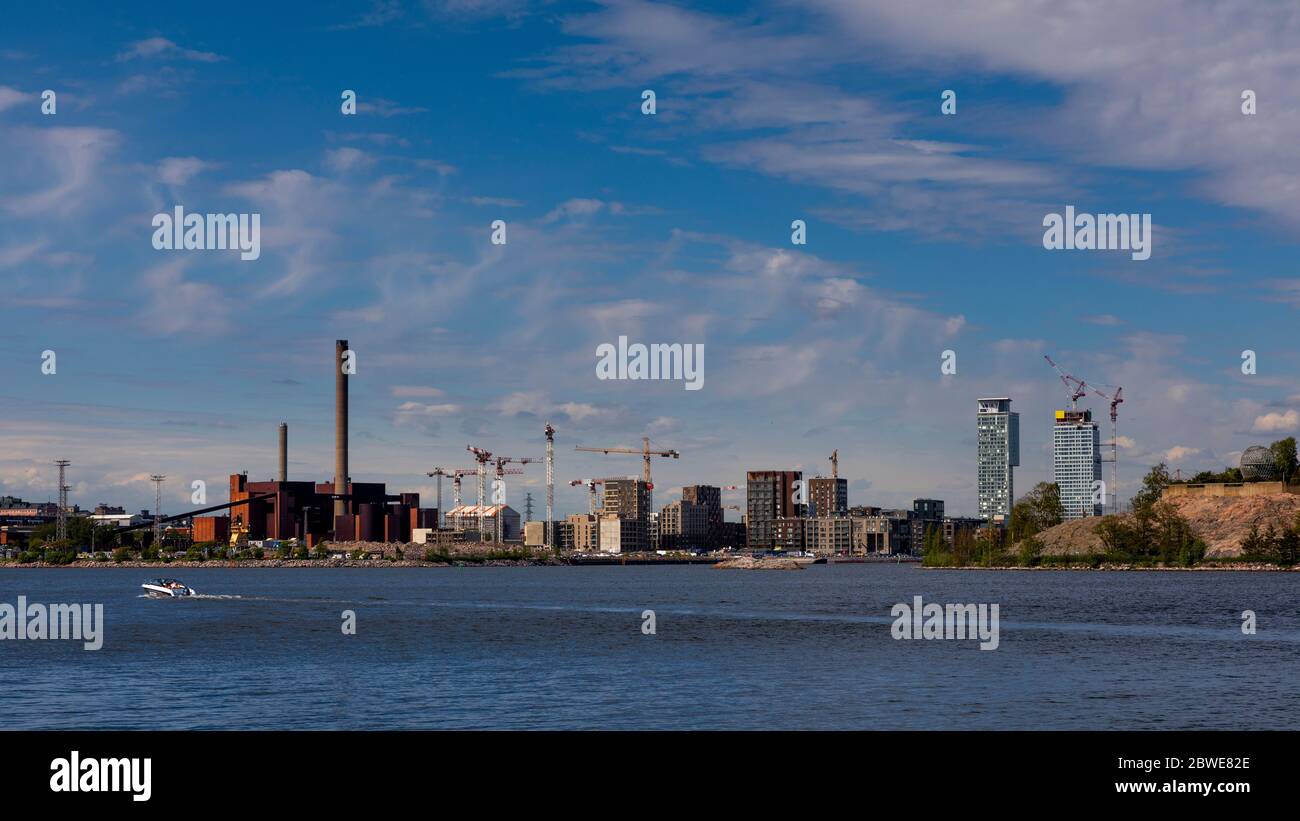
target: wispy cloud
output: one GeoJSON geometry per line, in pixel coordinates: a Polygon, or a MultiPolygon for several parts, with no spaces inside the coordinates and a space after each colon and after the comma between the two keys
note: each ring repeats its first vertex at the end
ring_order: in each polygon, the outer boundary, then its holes
{"type": "Polygon", "coordinates": [[[226,59],[215,53],[184,48],[164,37],[152,37],[131,43],[128,47],[117,55],[117,60],[121,62],[139,59],[155,58],[164,59],[178,59],[197,62],[212,63],[226,59]]]}

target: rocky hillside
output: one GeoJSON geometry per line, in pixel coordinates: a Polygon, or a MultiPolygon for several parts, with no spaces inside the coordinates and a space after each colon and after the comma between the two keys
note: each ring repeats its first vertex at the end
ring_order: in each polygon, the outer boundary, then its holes
{"type": "MultiPolygon", "coordinates": [[[[1277,494],[1250,497],[1175,497],[1170,500],[1188,522],[1193,532],[1207,544],[1207,558],[1233,558],[1240,555],[1242,541],[1254,525],[1262,530],[1270,524],[1279,530],[1292,526],[1300,513],[1300,494],[1277,494]]],[[[1104,551],[1095,529],[1102,519],[1094,517],[1068,522],[1046,530],[1038,536],[1047,554],[1064,555],[1085,555],[1104,551]]]]}

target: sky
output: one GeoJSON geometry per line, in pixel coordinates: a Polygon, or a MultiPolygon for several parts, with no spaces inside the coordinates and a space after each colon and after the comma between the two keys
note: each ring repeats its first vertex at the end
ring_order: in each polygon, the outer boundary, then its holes
{"type": "MultiPolygon", "coordinates": [[[[640,457],[574,452],[574,445],[638,447],[643,435],[682,458],[654,460],[656,504],[674,500],[683,484],[739,485],[723,501],[742,507],[745,470],[790,469],[825,475],[834,449],[853,504],[908,507],[914,497],[944,498],[951,514],[975,513],[975,399],[1009,395],[1022,420],[1018,493],[1051,476],[1051,417],[1067,396],[1044,354],[1090,383],[1122,386],[1118,493],[1126,500],[1154,462],[1187,472],[1234,465],[1242,450],[1300,430],[1296,239],[1300,221],[1300,12],[1286,4],[1160,0],[1149,2],[902,3],[867,0],[676,4],[626,0],[590,3],[445,0],[425,3],[21,4],[7,9],[0,48],[0,492],[40,502],[57,497],[56,459],[70,459],[71,502],[153,508],[152,473],[166,473],[164,512],[188,510],[195,479],[220,503],[230,472],[273,479],[278,422],[289,423],[291,479],[328,480],[333,471],[333,340],[347,338],[357,357],[351,389],[351,477],[434,498],[430,469],[472,467],[466,445],[540,460],[547,420],[556,427],[556,515],[586,510],[586,491],[569,480],[640,474],[640,457]],[[1154,234],[1150,260],[1117,251],[1045,250],[1042,219],[1070,205],[1085,213],[1150,213],[1154,234]],[[261,254],[153,248],[153,218],[180,205],[188,212],[260,214],[261,254]],[[704,345],[704,383],[597,379],[598,345],[628,342],[704,345]],[[807,244],[792,244],[792,221],[804,220],[807,244]],[[956,92],[956,114],[941,113],[943,91],[956,92]],[[506,222],[506,244],[492,243],[493,221],[506,222]],[[343,114],[343,91],[356,92],[357,113],[343,114]],[[55,91],[56,112],[42,114],[43,91],[55,91]],[[1245,350],[1255,351],[1256,373],[1241,372],[1245,350]],[[956,373],[941,373],[944,351],[955,353],[956,373]],[[1256,113],[1242,113],[1245,89],[1255,92],[1256,113]],[[43,373],[44,351],[56,352],[56,373],[43,373]],[[655,113],[643,113],[643,91],[655,92],[655,113]]],[[[507,484],[508,503],[545,513],[541,462],[507,484]]],[[[1092,393],[1080,402],[1104,419],[1108,404],[1092,393]]]]}

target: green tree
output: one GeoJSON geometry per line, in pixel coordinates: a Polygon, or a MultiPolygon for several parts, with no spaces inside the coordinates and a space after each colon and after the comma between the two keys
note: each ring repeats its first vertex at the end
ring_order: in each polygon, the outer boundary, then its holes
{"type": "Polygon", "coordinates": [[[1065,512],[1061,500],[1059,487],[1056,483],[1040,482],[1013,505],[1008,526],[1008,535],[1013,543],[1036,535],[1047,529],[1060,524],[1064,521],[1065,512]]]}
{"type": "Polygon", "coordinates": [[[1295,437],[1288,437],[1271,443],[1270,447],[1275,465],[1281,474],[1284,482],[1289,482],[1291,478],[1295,477],[1297,472],[1297,445],[1295,437]]]}
{"type": "Polygon", "coordinates": [[[1043,548],[1042,544],[1036,537],[1031,535],[1020,542],[1019,549],[1019,560],[1021,565],[1027,567],[1037,565],[1040,561],[1043,548]]]}
{"type": "Polygon", "coordinates": [[[923,566],[946,566],[950,564],[952,559],[947,543],[943,538],[941,528],[933,526],[926,529],[923,545],[923,566]]]}
{"type": "Polygon", "coordinates": [[[1133,496],[1131,504],[1135,515],[1148,510],[1159,500],[1164,489],[1169,486],[1172,482],[1167,465],[1162,462],[1151,468],[1144,478],[1142,489],[1133,496]]]}

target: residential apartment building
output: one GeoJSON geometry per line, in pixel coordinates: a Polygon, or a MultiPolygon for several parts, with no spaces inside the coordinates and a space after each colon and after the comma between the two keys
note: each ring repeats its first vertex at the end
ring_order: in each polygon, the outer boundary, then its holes
{"type": "MultiPolygon", "coordinates": [[[[754,550],[769,550],[779,545],[774,528],[776,522],[781,519],[805,517],[807,504],[797,498],[798,484],[802,482],[802,473],[798,471],[751,471],[747,473],[746,504],[747,548],[754,550]]],[[[787,525],[785,537],[791,536],[787,525]]]]}
{"type": "Polygon", "coordinates": [[[709,510],[704,506],[684,499],[664,505],[659,512],[659,549],[670,550],[709,549],[711,535],[708,518],[709,510]]]}
{"type": "Polygon", "coordinates": [[[1011,399],[1004,397],[977,399],[977,486],[979,515],[987,520],[1009,517],[1014,498],[1014,468],[1020,464],[1019,441],[1019,414],[1010,410],[1011,399]]]}
{"type": "Polygon", "coordinates": [[[1058,485],[1066,520],[1102,515],[1104,498],[1100,491],[1101,465],[1099,427],[1092,419],[1090,410],[1077,411],[1057,410],[1053,430],[1053,452],[1054,482],[1058,485]]]}
{"type": "Polygon", "coordinates": [[[809,493],[810,509],[807,515],[819,517],[846,516],[848,508],[848,499],[847,480],[843,478],[829,477],[815,477],[809,480],[809,493]]]}

